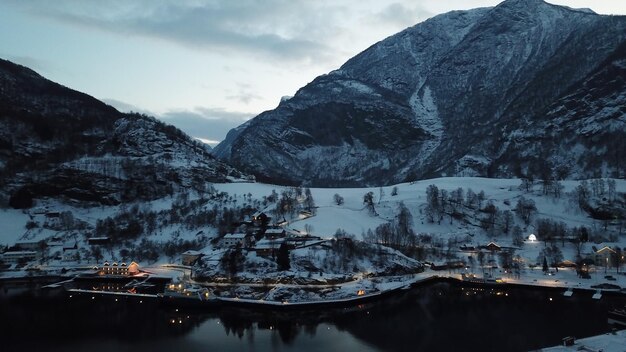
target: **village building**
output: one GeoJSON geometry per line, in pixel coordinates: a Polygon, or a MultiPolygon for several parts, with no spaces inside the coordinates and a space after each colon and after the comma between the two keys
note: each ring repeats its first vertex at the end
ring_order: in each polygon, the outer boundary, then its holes
{"type": "Polygon", "coordinates": [[[57,211],[51,211],[53,212],[49,212],[45,213],[45,219],[44,226],[47,227],[55,227],[60,225],[60,217],[61,213],[57,211]]]}
{"type": "Polygon", "coordinates": [[[323,240],[319,237],[315,236],[306,235],[304,236],[290,236],[285,238],[286,243],[290,245],[291,247],[296,248],[301,248],[306,247],[324,242],[327,240],[323,240]]]}
{"type": "Polygon", "coordinates": [[[23,241],[17,241],[15,244],[15,248],[24,251],[37,251],[41,249],[42,245],[39,241],[30,240],[27,240],[23,241]]]}
{"type": "Polygon", "coordinates": [[[487,250],[492,251],[500,251],[502,249],[501,246],[500,246],[493,242],[489,242],[485,247],[487,250]]]}
{"type": "Polygon", "coordinates": [[[258,256],[265,257],[275,257],[281,245],[286,242],[284,238],[280,238],[278,239],[263,239],[259,241],[255,245],[254,250],[258,256]]]}
{"type": "Polygon", "coordinates": [[[183,253],[182,252],[182,257],[181,259],[182,265],[191,266],[195,264],[203,255],[203,253],[193,250],[189,250],[183,253]]]}
{"type": "Polygon", "coordinates": [[[78,260],[80,259],[80,255],[78,250],[78,246],[76,241],[72,242],[63,244],[62,253],[62,260],[65,261],[73,261],[78,260]]]}
{"type": "Polygon", "coordinates": [[[272,239],[283,238],[286,236],[286,232],[284,228],[270,228],[265,231],[265,237],[268,239],[272,239]]]}
{"type": "Polygon", "coordinates": [[[237,247],[235,246],[248,247],[250,244],[250,235],[242,233],[236,233],[232,234],[227,234],[223,237],[222,242],[222,244],[226,247],[237,247]]]}
{"type": "Polygon", "coordinates": [[[107,245],[111,243],[111,239],[110,238],[105,236],[106,237],[94,237],[88,238],[88,244],[91,246],[103,245],[107,245]]]}
{"type": "Polygon", "coordinates": [[[270,222],[271,218],[267,216],[264,212],[259,211],[259,212],[254,213],[251,217],[251,219],[252,223],[256,226],[265,226],[270,222]]]}
{"type": "Polygon", "coordinates": [[[116,276],[131,276],[140,273],[138,264],[135,262],[131,262],[128,266],[125,262],[120,263],[114,262],[110,263],[106,260],[100,268],[96,267],[95,269],[97,270],[99,275],[116,276]]]}
{"type": "Polygon", "coordinates": [[[34,261],[38,259],[38,253],[35,251],[7,251],[2,255],[2,259],[5,264],[12,264],[25,263],[34,261]]]}
{"type": "Polygon", "coordinates": [[[594,253],[592,258],[596,266],[609,268],[614,266],[614,258],[617,254],[616,250],[606,245],[599,247],[593,247],[594,253]]]}

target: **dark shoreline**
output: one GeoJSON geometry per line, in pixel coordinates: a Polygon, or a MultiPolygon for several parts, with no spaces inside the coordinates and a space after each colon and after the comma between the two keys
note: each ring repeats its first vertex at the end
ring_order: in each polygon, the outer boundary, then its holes
{"type": "MultiPolygon", "coordinates": [[[[197,301],[186,298],[175,298],[149,297],[127,293],[114,293],[103,291],[84,292],[85,296],[113,297],[118,300],[123,297],[125,301],[132,300],[152,300],[171,307],[203,309],[213,309],[217,307],[237,307],[262,311],[307,311],[337,308],[348,308],[366,304],[370,304],[385,298],[418,288],[439,283],[446,283],[457,284],[463,287],[468,287],[486,289],[521,289],[525,291],[534,291],[553,292],[562,294],[569,288],[513,283],[489,283],[469,281],[465,281],[454,278],[433,275],[413,283],[362,297],[352,297],[343,299],[283,303],[281,302],[231,298],[219,298],[215,301],[197,301]]],[[[30,294],[35,297],[50,296],[81,296],[75,292],[69,292],[62,287],[50,288],[44,288],[44,286],[74,278],[69,276],[50,275],[52,276],[37,276],[14,278],[0,278],[0,300],[12,297],[6,293],[9,288],[19,291],[18,295],[30,294]]],[[[626,292],[615,290],[601,290],[602,295],[613,297],[626,297],[626,292]]],[[[598,290],[586,288],[571,288],[575,294],[593,295],[598,290]]],[[[78,281],[88,281],[88,278],[77,278],[78,281]]],[[[154,277],[158,281],[162,281],[162,278],[154,277]]]]}

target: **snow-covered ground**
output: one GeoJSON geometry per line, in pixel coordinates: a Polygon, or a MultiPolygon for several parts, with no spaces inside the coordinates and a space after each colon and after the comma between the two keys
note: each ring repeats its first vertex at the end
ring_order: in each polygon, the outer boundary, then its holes
{"type": "Polygon", "coordinates": [[[626,330],[622,330],[614,333],[608,333],[591,337],[576,340],[572,346],[556,346],[542,349],[543,352],[556,352],[579,351],[591,351],[614,352],[623,352],[626,348],[626,330]]]}
{"type": "MultiPolygon", "coordinates": [[[[562,181],[563,188],[561,198],[543,195],[539,185],[535,185],[534,189],[531,193],[520,190],[520,179],[463,178],[453,177],[420,181],[379,188],[372,188],[310,189],[318,207],[316,216],[303,220],[291,221],[288,226],[304,233],[306,224],[310,226],[313,234],[326,238],[333,236],[337,229],[341,229],[360,238],[369,229],[374,230],[377,226],[394,218],[398,210],[398,203],[403,202],[413,214],[413,229],[418,234],[428,234],[436,236],[444,240],[455,237],[460,240],[471,234],[471,244],[475,246],[484,245],[493,240],[501,246],[512,246],[512,236],[499,234],[494,238],[489,237],[481,228],[444,217],[443,221],[430,223],[423,211],[426,201],[426,190],[429,185],[435,185],[440,189],[451,191],[461,187],[466,191],[471,188],[476,194],[483,190],[486,198],[485,202],[492,201],[501,211],[508,210],[513,211],[518,199],[522,196],[535,202],[538,211],[534,218],[545,218],[564,223],[568,228],[584,226],[591,230],[599,232],[603,231],[603,223],[591,218],[574,205],[567,194],[579,185],[580,181],[562,181]],[[364,194],[371,191],[374,195],[375,207],[378,215],[374,216],[369,213],[363,202],[364,194]],[[342,196],[345,202],[341,205],[335,205],[333,197],[336,193],[342,196]],[[393,187],[397,187],[397,196],[391,196],[393,187]],[[381,188],[383,195],[381,199],[381,188]]],[[[269,195],[273,189],[279,193],[285,187],[262,184],[220,184],[214,186],[219,190],[233,194],[251,193],[255,197],[269,195]]],[[[527,243],[515,253],[525,258],[528,263],[536,263],[538,255],[544,247],[543,243],[527,243]]],[[[522,226],[524,238],[535,232],[534,220],[527,226],[515,216],[514,223],[522,226]]],[[[575,255],[575,247],[567,242],[563,247],[559,243],[565,259],[572,260],[575,255]]],[[[616,180],[616,192],[621,193],[626,192],[626,180],[616,180]]],[[[626,246],[626,234],[619,237],[613,245],[621,247],[626,246]]],[[[582,247],[582,252],[589,252],[594,243],[588,243],[582,247]]],[[[611,230],[618,231],[615,225],[611,230]]]]}
{"type": "Polygon", "coordinates": [[[11,245],[20,239],[26,233],[25,225],[29,219],[29,216],[21,211],[10,209],[0,209],[0,245],[11,245]]]}
{"type": "MultiPolygon", "coordinates": [[[[558,198],[542,194],[540,185],[535,185],[533,191],[527,192],[520,189],[520,179],[459,178],[455,177],[420,181],[379,188],[312,188],[311,192],[317,208],[315,217],[296,216],[288,220],[286,227],[304,233],[307,229],[314,235],[326,239],[333,237],[338,228],[360,240],[368,230],[374,231],[380,224],[395,220],[400,202],[404,203],[412,215],[413,229],[416,234],[432,236],[432,243],[440,242],[445,250],[449,239],[461,241],[448,251],[458,258],[466,261],[470,255],[475,258],[476,252],[461,252],[458,247],[464,240],[468,246],[480,246],[492,241],[503,247],[517,247],[515,254],[520,256],[527,265],[538,263],[540,254],[547,244],[540,242],[525,242],[521,247],[514,246],[512,236],[497,232],[492,238],[476,222],[452,219],[446,216],[440,222],[429,222],[425,212],[426,200],[426,191],[429,185],[434,185],[449,192],[461,187],[466,193],[470,188],[476,193],[483,191],[485,195],[484,204],[490,201],[501,210],[514,210],[517,201],[522,196],[535,202],[538,211],[534,218],[545,218],[563,222],[568,228],[584,226],[594,234],[618,233],[618,226],[612,223],[604,232],[604,223],[593,219],[579,209],[568,194],[579,185],[580,181],[563,181],[562,196],[558,198]],[[376,215],[369,211],[362,200],[367,192],[373,192],[376,215]],[[337,205],[334,200],[334,194],[340,195],[345,203],[337,205]],[[395,187],[398,195],[392,195],[395,187]]],[[[91,232],[97,221],[131,208],[135,204],[86,208],[48,200],[39,202],[31,212],[9,209],[0,210],[0,244],[9,246],[20,240],[40,240],[58,236],[69,242],[75,238],[79,241],[78,245],[86,247],[85,234],[91,232]],[[72,212],[74,219],[86,222],[92,228],[82,231],[51,230],[40,225],[46,221],[45,216],[32,211],[45,206],[49,211],[72,212]],[[27,221],[36,221],[40,226],[31,230],[25,230],[27,221]]],[[[227,192],[228,203],[207,202],[202,209],[209,209],[213,207],[253,205],[258,210],[266,211],[270,215],[276,204],[258,205],[275,190],[279,195],[289,187],[257,183],[230,183],[212,185],[219,192],[227,192]]],[[[133,244],[138,247],[140,239],[147,239],[156,243],[164,243],[172,239],[191,240],[197,238],[200,231],[210,239],[217,235],[216,229],[211,227],[188,229],[183,222],[162,227],[150,235],[141,235],[133,244]]],[[[146,203],[136,204],[140,209],[156,211],[169,210],[179,195],[172,196],[146,203]]],[[[577,249],[572,243],[556,241],[563,254],[563,259],[574,261],[577,249]]],[[[156,261],[140,263],[144,265],[157,265],[180,261],[180,253],[169,258],[162,254],[156,261]]],[[[527,226],[515,215],[512,224],[522,226],[524,238],[535,232],[534,220],[527,226]]],[[[616,236],[614,242],[604,241],[601,245],[626,247],[626,235],[616,236]]],[[[206,248],[199,249],[209,256],[218,257],[224,252],[215,250],[215,244],[207,244],[206,248]]],[[[615,180],[617,193],[626,193],[626,180],[615,180]]],[[[587,243],[581,248],[581,253],[590,253],[595,243],[587,243]]],[[[59,266],[71,266],[69,261],[48,264],[59,266]]],[[[188,200],[196,200],[201,196],[191,193],[188,200]]],[[[117,247],[111,254],[118,257],[117,253],[122,247],[117,247]]],[[[80,265],[96,261],[86,258],[80,265]]],[[[436,262],[442,258],[424,258],[436,262]]],[[[104,259],[109,259],[110,253],[104,253],[104,259]]],[[[615,269],[609,269],[609,274],[615,274],[615,269]]],[[[481,270],[473,267],[473,271],[477,272],[481,270]]],[[[540,267],[534,270],[541,273],[540,267]]]]}

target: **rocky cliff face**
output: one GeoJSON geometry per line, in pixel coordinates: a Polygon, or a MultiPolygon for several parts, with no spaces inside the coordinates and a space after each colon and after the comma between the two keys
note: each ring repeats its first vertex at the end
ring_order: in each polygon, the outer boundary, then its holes
{"type": "Polygon", "coordinates": [[[496,7],[453,12],[437,16],[377,43],[344,64],[340,69],[317,78],[275,109],[261,114],[234,132],[213,151],[217,156],[261,177],[277,181],[318,185],[378,185],[443,175],[507,176],[537,173],[547,168],[566,177],[624,176],[624,167],[616,158],[614,146],[594,146],[592,140],[601,140],[606,136],[625,139],[624,114],[599,108],[606,105],[620,106],[623,74],[617,57],[626,38],[626,17],[602,16],[590,12],[552,5],[539,0],[507,0],[496,7]],[[591,87],[611,79],[618,80],[602,90],[602,102],[589,98],[587,102],[577,99],[591,87]],[[586,123],[593,126],[593,138],[589,139],[581,128],[568,124],[573,115],[586,115],[586,123]],[[585,161],[583,155],[591,155],[602,163],[585,161]]]}
{"type": "Polygon", "coordinates": [[[49,81],[31,70],[4,60],[0,60],[0,180],[2,196],[14,206],[27,207],[38,197],[62,197],[72,200],[109,204],[160,197],[182,187],[203,188],[206,182],[225,182],[245,176],[236,170],[214,159],[207,148],[175,128],[144,115],[124,114],[91,97],[49,81]]]}

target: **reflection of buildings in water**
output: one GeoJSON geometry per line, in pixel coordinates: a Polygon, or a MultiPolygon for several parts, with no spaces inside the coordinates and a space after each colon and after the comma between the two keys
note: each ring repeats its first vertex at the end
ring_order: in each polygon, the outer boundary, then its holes
{"type": "Polygon", "coordinates": [[[292,345],[297,338],[302,333],[310,337],[315,337],[318,325],[323,323],[336,315],[343,314],[346,309],[330,309],[323,311],[312,311],[308,312],[298,311],[248,311],[241,309],[224,309],[219,312],[218,317],[226,333],[242,338],[245,336],[253,342],[256,332],[271,333],[271,340],[273,344],[279,344],[292,345]]]}
{"type": "Polygon", "coordinates": [[[36,337],[37,343],[43,346],[49,341],[59,343],[82,340],[105,341],[112,340],[129,341],[150,340],[187,334],[194,328],[202,324],[206,317],[199,315],[182,316],[169,314],[157,301],[145,301],[141,304],[120,299],[116,302],[114,297],[106,297],[96,296],[94,300],[91,295],[73,295],[72,299],[66,296],[51,298],[43,297],[23,298],[16,300],[0,302],[0,310],[2,314],[0,321],[0,329],[3,333],[3,344],[7,343],[11,347],[12,341],[23,343],[36,337]],[[170,322],[173,317],[183,322],[174,328],[170,322]],[[119,328],[131,324],[133,328],[119,328]]]}
{"type": "Polygon", "coordinates": [[[128,289],[125,289],[124,284],[119,282],[99,282],[101,283],[90,284],[92,286],[88,288],[97,291],[122,292],[124,292],[128,289]]]}
{"type": "Polygon", "coordinates": [[[166,320],[169,326],[170,335],[184,335],[199,327],[206,321],[211,317],[205,314],[195,314],[188,312],[186,312],[174,310],[166,313],[166,320]]]}

